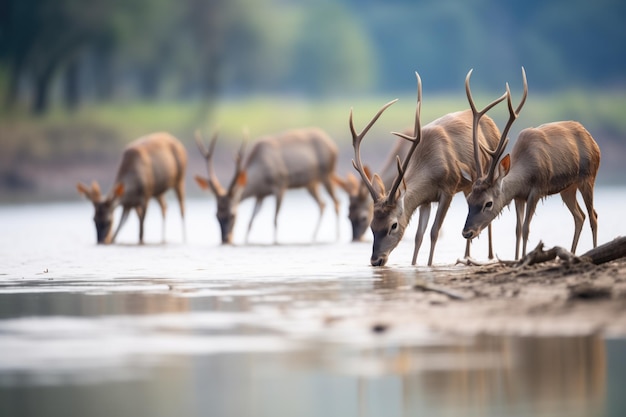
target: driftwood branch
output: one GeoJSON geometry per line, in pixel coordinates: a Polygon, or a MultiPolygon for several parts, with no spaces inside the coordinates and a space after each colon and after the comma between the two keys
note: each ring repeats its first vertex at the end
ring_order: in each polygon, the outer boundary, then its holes
{"type": "Polygon", "coordinates": [[[609,242],[590,250],[581,256],[581,258],[589,258],[591,262],[597,265],[615,260],[626,256],[626,237],[616,237],[613,241],[609,242]]]}
{"type": "Polygon", "coordinates": [[[544,244],[540,241],[536,248],[514,265],[520,267],[528,266],[540,263],[551,261],[557,258],[567,262],[578,262],[581,260],[562,247],[556,246],[548,250],[543,250],[544,244]]]}
{"type": "Polygon", "coordinates": [[[626,257],[626,237],[618,237],[613,240],[588,251],[580,256],[576,256],[569,251],[561,247],[557,246],[544,251],[544,245],[541,241],[535,249],[528,253],[525,257],[518,261],[511,261],[499,260],[495,262],[486,263],[482,263],[469,258],[458,260],[457,264],[461,263],[466,265],[479,266],[492,265],[494,264],[517,267],[524,267],[540,263],[552,261],[558,257],[562,261],[570,263],[589,262],[593,264],[598,265],[618,259],[626,257]]]}

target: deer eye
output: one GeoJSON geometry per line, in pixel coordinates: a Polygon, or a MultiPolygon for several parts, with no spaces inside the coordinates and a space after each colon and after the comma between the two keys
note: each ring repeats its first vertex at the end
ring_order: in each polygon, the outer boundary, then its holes
{"type": "Polygon", "coordinates": [[[493,205],[493,202],[491,201],[489,201],[485,203],[484,209],[491,209],[493,205]]]}
{"type": "Polygon", "coordinates": [[[398,223],[396,222],[394,222],[391,227],[392,232],[393,231],[397,229],[398,225],[398,223]]]}

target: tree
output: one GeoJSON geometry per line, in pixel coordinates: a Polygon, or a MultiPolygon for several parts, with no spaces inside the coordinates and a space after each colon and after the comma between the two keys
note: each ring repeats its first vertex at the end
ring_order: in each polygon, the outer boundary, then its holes
{"type": "Polygon", "coordinates": [[[314,96],[322,96],[367,90],[372,84],[376,70],[368,37],[361,27],[348,10],[329,2],[322,2],[307,13],[302,24],[295,43],[293,74],[291,79],[296,88],[314,96]]]}

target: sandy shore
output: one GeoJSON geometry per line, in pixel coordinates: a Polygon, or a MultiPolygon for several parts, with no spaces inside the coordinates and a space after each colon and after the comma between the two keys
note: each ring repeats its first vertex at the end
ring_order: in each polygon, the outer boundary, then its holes
{"type": "Polygon", "coordinates": [[[375,309],[370,309],[366,319],[374,332],[382,332],[396,328],[408,329],[414,325],[423,326],[445,333],[468,335],[488,334],[499,335],[567,336],[595,334],[608,337],[626,337],[626,257],[600,265],[555,261],[523,267],[498,265],[476,266],[463,266],[441,270],[434,269],[432,275],[426,280],[422,279],[423,273],[415,272],[416,285],[410,285],[412,272],[384,269],[379,272],[382,278],[381,291],[386,286],[395,293],[393,302],[384,302],[377,304],[375,309]]]}

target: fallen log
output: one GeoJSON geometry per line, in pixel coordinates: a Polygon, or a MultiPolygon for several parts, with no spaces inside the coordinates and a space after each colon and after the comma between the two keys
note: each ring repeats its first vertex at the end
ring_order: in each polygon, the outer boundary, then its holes
{"type": "Polygon", "coordinates": [[[496,264],[517,267],[524,267],[540,263],[548,262],[558,258],[565,262],[573,263],[588,262],[598,265],[618,259],[626,257],[626,237],[618,237],[613,240],[590,250],[579,256],[573,254],[564,248],[557,246],[544,251],[544,245],[542,241],[530,252],[519,261],[513,261],[499,260],[495,262],[485,263],[481,263],[469,258],[457,261],[457,264],[461,263],[470,266],[484,266],[496,264]]]}
{"type": "Polygon", "coordinates": [[[615,260],[626,256],[626,237],[618,237],[613,240],[588,251],[581,256],[581,258],[588,258],[593,263],[597,265],[615,260]]]}

